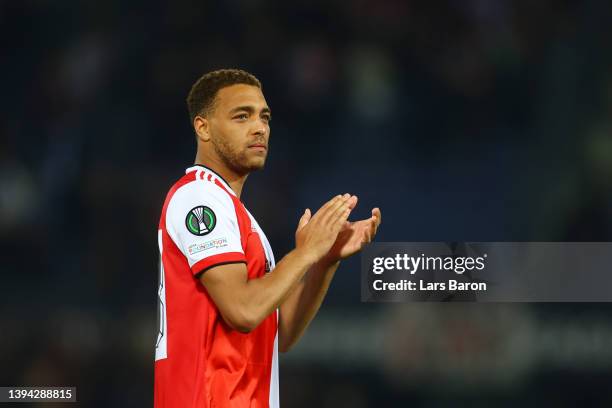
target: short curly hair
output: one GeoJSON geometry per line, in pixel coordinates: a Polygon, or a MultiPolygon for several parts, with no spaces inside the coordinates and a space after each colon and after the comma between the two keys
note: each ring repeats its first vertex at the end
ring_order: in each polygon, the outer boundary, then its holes
{"type": "Polygon", "coordinates": [[[192,123],[196,116],[201,115],[205,116],[213,112],[215,99],[217,94],[220,89],[233,85],[240,84],[252,85],[262,89],[260,81],[252,74],[243,70],[237,69],[219,69],[202,75],[192,86],[186,100],[191,122],[192,123]]]}

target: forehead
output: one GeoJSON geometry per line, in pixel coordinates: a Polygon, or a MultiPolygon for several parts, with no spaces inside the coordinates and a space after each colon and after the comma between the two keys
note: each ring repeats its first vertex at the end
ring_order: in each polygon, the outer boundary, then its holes
{"type": "Polygon", "coordinates": [[[220,89],[217,94],[216,99],[216,104],[218,109],[225,111],[241,106],[254,106],[257,110],[268,107],[266,101],[260,88],[254,86],[243,84],[236,84],[220,89]]]}

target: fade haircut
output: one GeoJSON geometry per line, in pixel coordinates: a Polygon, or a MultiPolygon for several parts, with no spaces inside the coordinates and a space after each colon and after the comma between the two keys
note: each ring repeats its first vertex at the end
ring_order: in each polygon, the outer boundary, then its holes
{"type": "Polygon", "coordinates": [[[252,74],[243,70],[237,69],[221,69],[215,71],[209,72],[200,77],[192,86],[186,100],[190,118],[192,125],[196,116],[201,115],[205,116],[209,114],[214,110],[214,106],[217,93],[221,89],[232,85],[243,84],[254,86],[263,89],[260,81],[252,74]]]}

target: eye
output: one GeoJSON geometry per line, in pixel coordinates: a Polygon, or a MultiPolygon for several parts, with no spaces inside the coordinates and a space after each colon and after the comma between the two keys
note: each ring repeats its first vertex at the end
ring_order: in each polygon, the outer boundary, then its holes
{"type": "Polygon", "coordinates": [[[241,113],[234,116],[233,119],[236,119],[241,121],[249,119],[248,118],[248,114],[244,113],[241,113]]]}
{"type": "Polygon", "coordinates": [[[262,115],[262,119],[267,123],[269,123],[271,120],[272,119],[270,115],[262,115]]]}

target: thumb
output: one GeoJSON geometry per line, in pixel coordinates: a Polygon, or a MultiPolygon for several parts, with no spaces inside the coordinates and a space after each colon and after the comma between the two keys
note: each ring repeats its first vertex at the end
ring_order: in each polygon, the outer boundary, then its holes
{"type": "Polygon", "coordinates": [[[298,230],[304,227],[309,221],[311,217],[311,213],[309,209],[307,208],[302,216],[299,221],[298,226],[298,230]]]}

